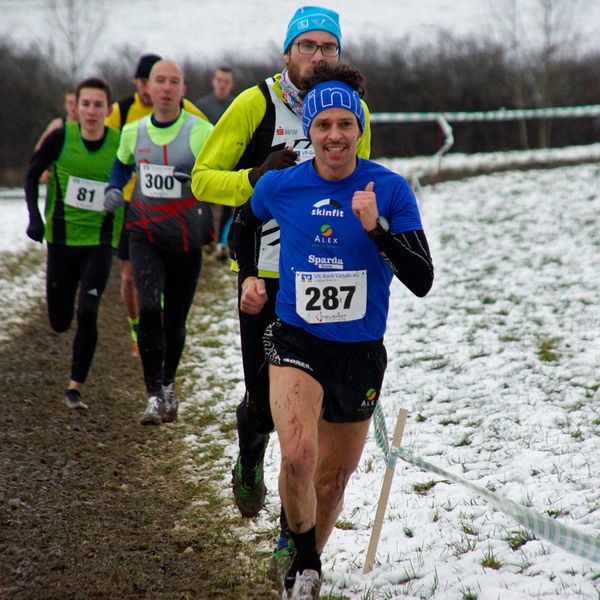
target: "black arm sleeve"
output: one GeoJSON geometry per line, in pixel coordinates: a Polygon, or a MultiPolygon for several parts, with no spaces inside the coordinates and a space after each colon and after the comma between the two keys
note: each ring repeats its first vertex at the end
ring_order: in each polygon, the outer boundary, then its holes
{"type": "Polygon", "coordinates": [[[414,230],[395,234],[390,232],[379,237],[375,243],[397,278],[412,292],[419,297],[425,296],[432,287],[434,276],[434,270],[425,233],[421,230],[414,230]]]}
{"type": "Polygon", "coordinates": [[[238,264],[239,274],[239,281],[243,282],[246,277],[259,275],[257,266],[258,258],[258,250],[259,230],[263,222],[256,217],[251,209],[251,204],[248,200],[237,213],[232,225],[233,231],[232,242],[234,254],[238,264]]]}
{"type": "Polygon", "coordinates": [[[50,134],[44,141],[39,150],[35,153],[31,159],[26,173],[24,187],[26,203],[30,217],[40,217],[38,204],[39,192],[39,179],[42,174],[52,163],[58,159],[64,143],[65,135],[65,128],[60,128],[50,133],[50,134]]]}

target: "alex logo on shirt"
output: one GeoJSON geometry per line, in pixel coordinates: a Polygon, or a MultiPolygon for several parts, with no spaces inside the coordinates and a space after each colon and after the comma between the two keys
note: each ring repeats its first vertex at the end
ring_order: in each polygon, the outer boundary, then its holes
{"type": "Polygon", "coordinates": [[[331,246],[338,245],[338,239],[334,232],[333,228],[328,224],[321,225],[319,233],[314,237],[313,241],[313,245],[324,246],[331,246]]]}

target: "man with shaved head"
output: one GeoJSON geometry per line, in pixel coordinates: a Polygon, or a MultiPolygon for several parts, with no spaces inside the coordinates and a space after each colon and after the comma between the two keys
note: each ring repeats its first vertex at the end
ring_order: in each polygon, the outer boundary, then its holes
{"type": "Polygon", "coordinates": [[[158,425],[176,420],[178,405],[175,393],[175,377],[185,340],[185,323],[195,292],[201,268],[203,244],[210,240],[210,207],[196,201],[190,189],[191,172],[195,159],[212,129],[212,124],[182,109],[182,99],[185,92],[184,74],[179,64],[163,58],[153,65],[149,75],[148,90],[153,106],[151,114],[124,127],[106,193],[105,208],[113,211],[124,203],[122,190],[135,170],[136,182],[127,213],[126,224],[129,240],[129,252],[140,303],[138,343],[147,394],[147,406],[139,422],[143,425],[158,425]]]}
{"type": "MultiPolygon", "coordinates": [[[[144,54],[140,58],[135,70],[133,82],[136,89],[134,94],[114,103],[110,114],[105,123],[108,126],[121,131],[125,125],[149,115],[153,109],[152,101],[148,89],[150,72],[155,63],[161,60],[161,56],[154,54],[144,54]]],[[[120,260],[121,276],[121,295],[127,314],[133,345],[133,353],[137,355],[137,330],[139,322],[139,304],[136,290],[133,279],[133,273],[129,254],[128,231],[123,227],[117,253],[120,260]]],[[[182,102],[182,108],[188,112],[209,120],[207,116],[191,102],[183,97],[182,102]]],[[[127,210],[135,182],[134,176],[123,190],[127,210]]]]}

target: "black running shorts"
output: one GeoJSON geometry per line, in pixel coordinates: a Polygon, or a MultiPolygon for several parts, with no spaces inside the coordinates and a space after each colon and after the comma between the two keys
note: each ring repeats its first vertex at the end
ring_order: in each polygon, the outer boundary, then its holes
{"type": "Polygon", "coordinates": [[[297,368],[305,372],[319,382],[324,391],[324,419],[329,422],[342,423],[363,421],[371,417],[379,397],[387,362],[387,354],[382,340],[363,342],[335,342],[319,338],[302,329],[289,325],[277,319],[266,328],[263,340],[265,355],[268,362],[276,366],[287,366],[297,368]]]}

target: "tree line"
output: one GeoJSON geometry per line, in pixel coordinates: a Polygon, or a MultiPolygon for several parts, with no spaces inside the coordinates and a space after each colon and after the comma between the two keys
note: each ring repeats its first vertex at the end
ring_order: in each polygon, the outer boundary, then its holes
{"type": "MultiPolygon", "coordinates": [[[[360,69],[366,80],[366,100],[372,112],[448,112],[600,104],[600,53],[550,55],[544,47],[525,61],[500,42],[490,40],[457,38],[447,34],[441,35],[429,44],[414,45],[401,39],[386,47],[374,40],[344,47],[343,61],[360,69]]],[[[76,84],[56,55],[38,47],[20,48],[7,41],[0,41],[0,68],[4,76],[0,80],[0,125],[0,185],[20,185],[35,143],[49,121],[62,113],[63,92],[76,84]]],[[[456,124],[454,151],[468,153],[594,143],[599,139],[600,119],[582,118],[512,122],[484,122],[456,124]]],[[[372,154],[373,158],[433,154],[441,144],[440,132],[436,123],[380,125],[372,127],[372,154]]],[[[115,58],[105,60],[82,74],[103,76],[111,85],[116,100],[133,93],[132,77],[140,52],[126,45],[112,54],[115,58]]],[[[236,93],[281,70],[283,63],[280,53],[275,48],[262,60],[251,61],[245,57],[228,56],[220,62],[234,68],[236,93]]],[[[192,101],[210,91],[210,77],[217,64],[187,60],[182,63],[186,77],[187,97],[192,101]]]]}

